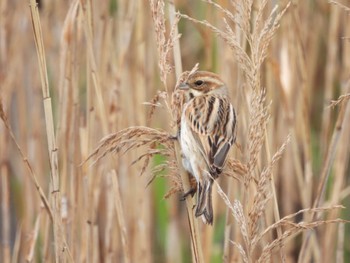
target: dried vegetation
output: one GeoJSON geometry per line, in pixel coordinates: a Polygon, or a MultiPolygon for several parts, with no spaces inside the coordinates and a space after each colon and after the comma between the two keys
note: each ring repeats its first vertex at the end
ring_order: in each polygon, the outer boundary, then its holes
{"type": "Polygon", "coordinates": [[[345,241],[349,238],[349,207],[350,119],[350,45],[348,39],[350,32],[347,2],[279,1],[279,6],[268,0],[166,2],[162,0],[136,1],[44,1],[38,6],[31,0],[29,7],[18,1],[0,2],[0,155],[0,262],[232,262],[346,262],[350,256],[350,249],[345,241]],[[238,114],[237,141],[222,176],[215,182],[214,199],[215,222],[213,227],[204,226],[193,214],[194,199],[178,200],[190,184],[188,175],[181,166],[181,153],[176,138],[182,102],[173,90],[178,78],[198,68],[218,72],[228,85],[232,102],[238,114]]]}

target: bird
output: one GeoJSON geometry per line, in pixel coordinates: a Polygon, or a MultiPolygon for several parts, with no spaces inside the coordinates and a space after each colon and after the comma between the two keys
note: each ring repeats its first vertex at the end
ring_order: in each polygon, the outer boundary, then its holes
{"type": "Polygon", "coordinates": [[[195,70],[197,71],[183,72],[175,88],[175,92],[181,96],[181,103],[179,103],[181,117],[178,122],[178,138],[182,153],[182,164],[186,171],[190,173],[195,179],[195,187],[193,187],[186,193],[184,193],[184,199],[190,194],[193,196],[197,191],[197,200],[195,212],[195,217],[202,217],[205,224],[213,225],[212,190],[212,186],[214,181],[222,172],[225,165],[230,148],[235,143],[236,125],[236,116],[234,108],[230,101],[227,88],[225,84],[217,74],[211,72],[195,70]]]}

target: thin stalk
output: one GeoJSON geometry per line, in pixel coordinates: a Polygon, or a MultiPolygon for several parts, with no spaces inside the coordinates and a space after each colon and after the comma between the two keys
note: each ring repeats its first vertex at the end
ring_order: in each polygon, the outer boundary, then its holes
{"type": "Polygon", "coordinates": [[[84,28],[84,32],[86,40],[87,45],[87,49],[91,76],[96,95],[98,114],[101,121],[102,129],[104,135],[108,134],[108,126],[107,115],[106,110],[104,105],[103,98],[98,71],[96,60],[93,47],[92,24],[89,18],[88,13],[91,8],[90,5],[85,6],[82,0],[80,2],[81,11],[83,9],[84,28]]]}
{"type": "Polygon", "coordinates": [[[5,114],[1,101],[0,102],[0,118],[2,119],[5,126],[9,134],[11,139],[15,145],[19,153],[29,172],[31,179],[35,186],[37,191],[38,191],[40,198],[46,208],[51,220],[53,221],[53,213],[48,200],[43,190],[38,181],[37,176],[32,166],[27,157],[23,152],[16,139],[11,127],[10,126],[6,115],[5,114]]]}
{"type": "Polygon", "coordinates": [[[120,231],[122,247],[123,251],[123,258],[125,263],[127,263],[131,262],[128,241],[127,229],[124,212],[123,206],[121,201],[121,197],[117,175],[115,170],[112,170],[112,171],[109,175],[112,181],[113,188],[113,192],[115,203],[115,207],[117,215],[118,223],[120,231]]]}
{"type": "MultiPolygon", "coordinates": [[[[10,239],[11,235],[10,230],[11,232],[11,227],[10,223],[11,219],[10,208],[10,194],[9,173],[8,168],[5,162],[0,159],[0,191],[1,193],[0,198],[1,202],[2,222],[2,237],[0,251],[2,251],[2,255],[0,258],[4,263],[9,263],[11,259],[10,255],[11,255],[10,239]]],[[[0,139],[2,145],[6,145],[6,141],[0,139]]],[[[3,151],[0,148],[0,152],[4,157],[5,155],[3,151]]],[[[5,136],[1,137],[5,139],[5,136]]]]}
{"type": "MultiPolygon", "coordinates": [[[[194,216],[193,207],[194,203],[192,198],[186,198],[186,205],[189,223],[191,234],[191,242],[193,255],[195,263],[200,263],[204,262],[202,247],[199,231],[198,222],[194,216]]],[[[190,183],[188,174],[182,166],[181,159],[180,146],[177,140],[175,143],[176,156],[183,187],[184,191],[187,192],[190,188],[190,183]]],[[[175,70],[176,78],[179,78],[182,71],[182,67],[179,38],[174,43],[173,53],[175,66],[175,70]]],[[[173,26],[175,19],[175,9],[174,2],[170,1],[168,7],[169,14],[171,26],[173,26]]],[[[179,34],[178,33],[178,28],[176,27],[175,35],[179,34]]]]}
{"type": "MultiPolygon", "coordinates": [[[[273,173],[271,171],[271,177],[270,179],[272,192],[273,196],[272,195],[273,203],[273,209],[275,221],[276,222],[280,221],[280,214],[278,206],[278,201],[273,173]]],[[[271,153],[269,147],[269,143],[267,131],[267,127],[265,130],[265,140],[267,159],[271,161],[271,153]]],[[[281,262],[286,262],[286,258],[284,248],[284,243],[282,240],[280,246],[280,251],[281,262]]],[[[277,226],[277,234],[278,238],[281,238],[283,234],[281,226],[277,226]]]]}
{"type": "Polygon", "coordinates": [[[39,65],[39,69],[42,89],[44,109],[46,129],[50,165],[51,177],[52,202],[53,202],[52,208],[54,236],[55,258],[55,262],[65,262],[65,253],[61,253],[66,250],[64,243],[64,239],[61,226],[62,224],[60,212],[60,202],[61,202],[59,181],[58,162],[58,154],[56,145],[54,128],[52,104],[50,95],[45,54],[40,18],[37,4],[35,0],[30,0],[30,11],[35,43],[36,47],[39,65]]]}

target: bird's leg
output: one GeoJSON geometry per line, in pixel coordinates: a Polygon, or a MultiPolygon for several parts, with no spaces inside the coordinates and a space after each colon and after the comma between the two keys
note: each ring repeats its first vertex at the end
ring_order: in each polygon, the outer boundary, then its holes
{"type": "Polygon", "coordinates": [[[184,201],[190,194],[192,198],[197,191],[197,183],[196,179],[192,176],[190,178],[190,189],[182,195],[181,199],[179,200],[184,201]]]}
{"type": "Polygon", "coordinates": [[[169,135],[169,139],[172,140],[177,140],[178,138],[178,136],[176,135],[169,135]]]}
{"type": "Polygon", "coordinates": [[[169,139],[172,140],[178,140],[180,137],[180,129],[179,129],[176,134],[177,135],[169,135],[169,139]]]}

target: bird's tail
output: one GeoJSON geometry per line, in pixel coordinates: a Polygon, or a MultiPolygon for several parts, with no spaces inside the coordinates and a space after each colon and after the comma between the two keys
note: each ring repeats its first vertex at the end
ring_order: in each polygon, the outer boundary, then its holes
{"type": "Polygon", "coordinates": [[[202,216],[204,223],[212,225],[213,221],[212,197],[212,189],[213,179],[209,178],[209,179],[204,180],[199,184],[198,189],[198,196],[196,209],[195,214],[196,217],[202,216]]]}

